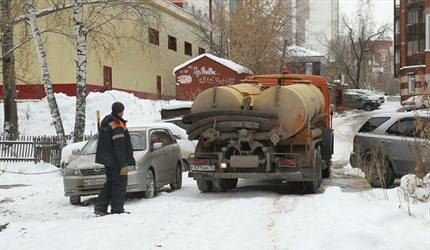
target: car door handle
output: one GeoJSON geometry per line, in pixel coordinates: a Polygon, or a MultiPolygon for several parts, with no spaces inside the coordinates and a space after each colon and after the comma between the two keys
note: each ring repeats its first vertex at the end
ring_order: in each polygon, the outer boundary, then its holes
{"type": "Polygon", "coordinates": [[[392,142],[388,140],[381,140],[382,143],[385,143],[390,144],[392,142]]]}

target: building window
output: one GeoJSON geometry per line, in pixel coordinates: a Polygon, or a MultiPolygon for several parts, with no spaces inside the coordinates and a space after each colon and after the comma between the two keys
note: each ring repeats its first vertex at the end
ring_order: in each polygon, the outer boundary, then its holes
{"type": "Polygon", "coordinates": [[[419,40],[415,40],[413,41],[408,41],[407,44],[407,56],[410,56],[414,54],[419,52],[418,41],[419,40]]]}
{"type": "Polygon", "coordinates": [[[426,45],[426,49],[429,50],[430,50],[430,14],[427,14],[425,18],[426,18],[425,27],[425,31],[426,45]]]}
{"type": "Polygon", "coordinates": [[[415,75],[413,74],[408,74],[408,89],[409,93],[415,93],[415,75]]]}
{"type": "Polygon", "coordinates": [[[187,42],[185,42],[184,45],[184,53],[187,55],[192,56],[192,44],[187,42]]]}
{"type": "Polygon", "coordinates": [[[414,10],[416,11],[408,11],[407,14],[407,23],[408,25],[413,24],[419,23],[418,22],[418,11],[414,10]]]}
{"type": "Polygon", "coordinates": [[[156,45],[159,45],[159,31],[155,29],[151,28],[149,28],[149,42],[156,45]]]}
{"type": "Polygon", "coordinates": [[[161,76],[156,76],[156,82],[157,94],[157,98],[160,99],[161,97],[161,76]]]}
{"type": "Polygon", "coordinates": [[[430,91],[430,74],[426,74],[426,79],[427,87],[430,91]]]}
{"type": "Polygon", "coordinates": [[[175,37],[169,36],[168,37],[168,49],[170,49],[176,51],[177,51],[177,39],[175,37]]]}
{"type": "Polygon", "coordinates": [[[197,51],[199,51],[199,55],[204,54],[205,54],[205,49],[200,47],[199,46],[199,50],[197,51]]]}

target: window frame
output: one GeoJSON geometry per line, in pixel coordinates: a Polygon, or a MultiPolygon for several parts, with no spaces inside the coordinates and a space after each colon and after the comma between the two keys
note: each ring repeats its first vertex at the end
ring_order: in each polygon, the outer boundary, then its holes
{"type": "Polygon", "coordinates": [[[170,50],[177,51],[177,38],[172,36],[168,35],[168,49],[170,50]]]}
{"type": "Polygon", "coordinates": [[[160,39],[159,38],[159,31],[153,28],[149,28],[148,34],[149,40],[148,38],[149,42],[149,43],[159,46],[160,39]]]}
{"type": "Polygon", "coordinates": [[[409,74],[407,74],[408,82],[408,93],[415,93],[415,74],[413,73],[409,74]]]}
{"type": "Polygon", "coordinates": [[[192,56],[192,44],[186,41],[184,41],[184,54],[187,55],[192,56]]]}

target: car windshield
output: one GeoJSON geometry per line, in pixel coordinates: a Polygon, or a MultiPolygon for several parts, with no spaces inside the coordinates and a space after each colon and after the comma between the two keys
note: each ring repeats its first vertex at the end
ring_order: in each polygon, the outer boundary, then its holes
{"type": "MultiPolygon", "coordinates": [[[[146,135],[145,131],[130,131],[130,134],[133,151],[142,151],[146,150],[146,135]]],[[[98,136],[97,135],[93,137],[88,141],[88,142],[83,148],[80,153],[82,155],[86,155],[95,154],[97,149],[98,136]]]]}

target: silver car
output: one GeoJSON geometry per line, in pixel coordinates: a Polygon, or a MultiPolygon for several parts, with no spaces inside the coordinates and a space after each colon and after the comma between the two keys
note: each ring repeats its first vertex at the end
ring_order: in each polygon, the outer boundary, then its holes
{"type": "Polygon", "coordinates": [[[412,113],[400,113],[380,114],[372,116],[365,122],[355,135],[353,142],[353,151],[350,157],[351,166],[360,168],[365,172],[367,180],[374,187],[388,187],[394,182],[395,178],[412,173],[420,174],[430,172],[430,113],[412,113]]]}
{"type": "MultiPolygon", "coordinates": [[[[169,183],[172,190],[180,189],[182,185],[182,159],[180,147],[169,129],[155,126],[141,127],[129,128],[136,166],[129,166],[127,193],[136,192],[140,193],[146,198],[152,198],[157,190],[169,183]]],[[[64,169],[64,176],[63,180],[65,195],[70,197],[70,204],[80,204],[81,200],[81,196],[94,195],[99,193],[106,179],[105,174],[105,169],[103,165],[95,163],[95,156],[97,145],[97,134],[87,142],[81,150],[76,149],[69,158],[67,166],[64,169]]]]}

